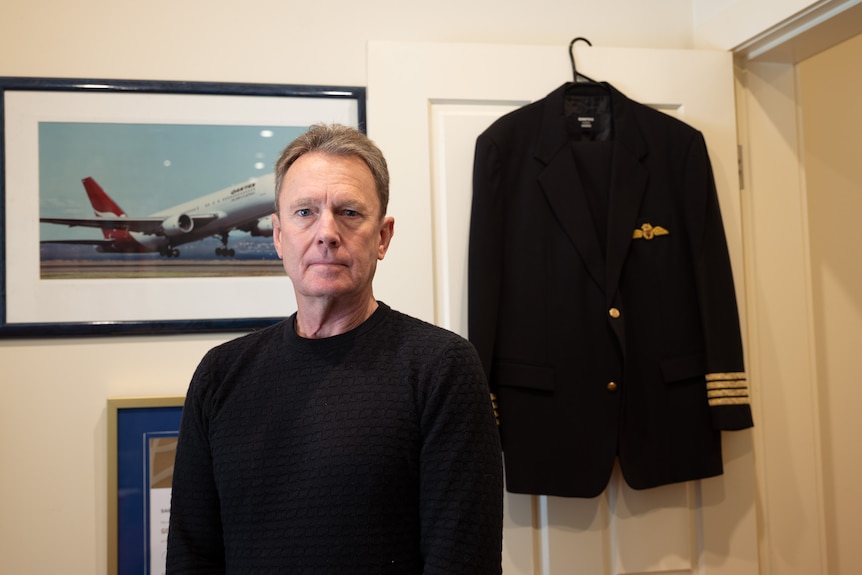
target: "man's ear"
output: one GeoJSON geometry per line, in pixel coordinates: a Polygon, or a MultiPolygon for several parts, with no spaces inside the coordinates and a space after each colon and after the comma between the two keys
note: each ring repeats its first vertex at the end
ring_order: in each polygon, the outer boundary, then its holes
{"type": "Polygon", "coordinates": [[[394,217],[390,216],[386,216],[381,223],[380,232],[380,242],[378,246],[378,260],[383,260],[389,248],[390,243],[394,234],[394,217]]]}
{"type": "Polygon", "coordinates": [[[278,255],[279,259],[283,259],[282,249],[281,242],[281,236],[282,230],[280,226],[279,218],[277,213],[273,213],[271,217],[273,226],[273,240],[274,246],[278,255]]]}

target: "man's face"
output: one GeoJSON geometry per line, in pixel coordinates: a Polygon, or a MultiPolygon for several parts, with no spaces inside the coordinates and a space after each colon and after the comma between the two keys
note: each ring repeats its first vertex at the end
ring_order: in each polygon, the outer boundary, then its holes
{"type": "Polygon", "coordinates": [[[371,171],[359,157],[330,155],[322,152],[311,152],[300,157],[286,172],[279,191],[280,212],[273,215],[274,244],[288,277],[292,280],[297,298],[352,299],[364,303],[363,299],[373,297],[371,284],[378,260],[383,260],[394,232],[394,220],[390,217],[383,218],[371,171]]]}

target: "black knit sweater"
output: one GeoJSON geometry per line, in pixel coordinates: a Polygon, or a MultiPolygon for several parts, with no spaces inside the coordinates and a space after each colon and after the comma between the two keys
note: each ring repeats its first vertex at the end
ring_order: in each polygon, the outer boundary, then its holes
{"type": "Polygon", "coordinates": [[[303,339],[295,333],[293,317],[271,327],[213,348],[202,360],[190,384],[182,418],[173,482],[167,573],[461,574],[478,575],[501,573],[502,503],[502,466],[499,439],[483,371],[473,347],[461,337],[381,305],[358,329],[326,339],[303,339]]]}

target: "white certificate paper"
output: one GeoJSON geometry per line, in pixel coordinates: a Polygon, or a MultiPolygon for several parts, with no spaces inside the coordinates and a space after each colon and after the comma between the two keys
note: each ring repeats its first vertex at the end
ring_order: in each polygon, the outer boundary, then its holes
{"type": "Polygon", "coordinates": [[[166,569],[167,538],[170,514],[171,488],[150,489],[150,512],[149,516],[150,532],[150,575],[165,575],[166,569]]]}
{"type": "Polygon", "coordinates": [[[167,538],[169,525],[171,498],[171,488],[177,442],[177,433],[173,431],[170,435],[160,434],[149,434],[148,440],[149,482],[148,507],[149,539],[149,575],[165,575],[166,571],[167,538]]]}

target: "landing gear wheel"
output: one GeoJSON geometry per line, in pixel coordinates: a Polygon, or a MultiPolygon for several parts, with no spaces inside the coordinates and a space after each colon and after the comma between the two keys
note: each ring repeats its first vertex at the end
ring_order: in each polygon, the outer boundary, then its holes
{"type": "Polygon", "coordinates": [[[164,248],[159,252],[161,256],[169,258],[175,258],[179,257],[180,251],[176,248],[172,248],[168,247],[164,248]]]}
{"type": "Polygon", "coordinates": [[[235,257],[235,250],[228,247],[228,233],[218,234],[222,244],[222,247],[216,248],[215,252],[218,257],[235,257]]]}

